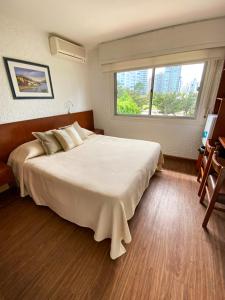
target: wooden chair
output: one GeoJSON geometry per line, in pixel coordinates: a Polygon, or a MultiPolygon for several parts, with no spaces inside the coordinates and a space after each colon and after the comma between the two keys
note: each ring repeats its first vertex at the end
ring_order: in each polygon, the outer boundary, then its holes
{"type": "Polygon", "coordinates": [[[207,209],[202,225],[204,228],[207,227],[208,222],[212,212],[214,208],[218,210],[223,211],[225,212],[225,209],[215,207],[216,202],[220,203],[225,205],[225,159],[220,157],[218,157],[218,152],[214,152],[211,163],[211,168],[209,173],[207,177],[206,183],[202,191],[200,202],[203,203],[206,194],[209,202],[207,209]]]}
{"type": "Polygon", "coordinates": [[[207,139],[205,151],[201,162],[197,179],[200,184],[199,190],[198,192],[198,196],[202,196],[201,195],[206,183],[206,180],[208,176],[210,170],[212,158],[213,154],[216,149],[216,146],[212,144],[212,141],[207,139]]]}

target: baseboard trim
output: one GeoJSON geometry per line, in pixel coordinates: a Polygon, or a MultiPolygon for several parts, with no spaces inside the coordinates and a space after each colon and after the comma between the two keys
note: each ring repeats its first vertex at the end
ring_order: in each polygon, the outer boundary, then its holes
{"type": "Polygon", "coordinates": [[[163,156],[166,158],[175,159],[180,160],[184,160],[196,163],[198,161],[195,159],[187,158],[183,157],[179,157],[165,154],[163,156]]]}

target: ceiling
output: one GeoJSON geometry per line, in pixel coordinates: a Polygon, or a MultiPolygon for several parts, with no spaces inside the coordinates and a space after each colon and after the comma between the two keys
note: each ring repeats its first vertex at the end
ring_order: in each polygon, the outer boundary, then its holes
{"type": "Polygon", "coordinates": [[[97,44],[106,41],[116,39],[135,34],[168,26],[217,17],[225,15],[225,0],[62,0],[46,0],[42,1],[28,0],[0,0],[0,12],[5,15],[13,18],[20,19],[24,22],[31,24],[49,33],[56,33],[60,35],[89,47],[93,47],[97,44]]]}

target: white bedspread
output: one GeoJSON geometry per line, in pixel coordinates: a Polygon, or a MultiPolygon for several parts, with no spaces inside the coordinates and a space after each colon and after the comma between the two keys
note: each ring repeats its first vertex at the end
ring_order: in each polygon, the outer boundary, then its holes
{"type": "Polygon", "coordinates": [[[81,226],[88,227],[94,230],[94,240],[100,241],[106,238],[111,238],[111,248],[110,255],[113,260],[127,252],[121,242],[129,243],[131,240],[131,236],[127,221],[134,215],[135,209],[149,183],[150,178],[154,173],[157,167],[162,161],[161,148],[158,143],[129,139],[124,139],[106,136],[96,135],[92,135],[81,145],[67,152],[62,152],[49,156],[44,155],[24,161],[19,160],[19,165],[10,162],[20,182],[20,187],[23,185],[28,193],[33,199],[37,205],[44,205],[49,207],[59,215],[64,218],[81,226]]]}

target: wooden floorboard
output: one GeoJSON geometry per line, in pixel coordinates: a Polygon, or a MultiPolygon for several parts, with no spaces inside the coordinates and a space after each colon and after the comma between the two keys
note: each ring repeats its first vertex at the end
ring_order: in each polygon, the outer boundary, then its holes
{"type": "Polygon", "coordinates": [[[127,299],[131,300],[160,299],[168,299],[225,300],[225,214],[217,211],[213,213],[208,225],[209,231],[204,231],[201,226],[206,207],[199,204],[197,194],[198,184],[196,180],[194,162],[169,158],[165,162],[164,170],[155,174],[138,207],[134,216],[129,222],[133,242],[126,246],[127,253],[116,261],[112,261],[109,256],[110,240],[98,243],[93,240],[93,231],[86,228],[82,228],[64,220],[45,207],[37,207],[29,197],[21,199],[16,191],[7,191],[0,195],[0,299],[100,299],[127,299]]]}

